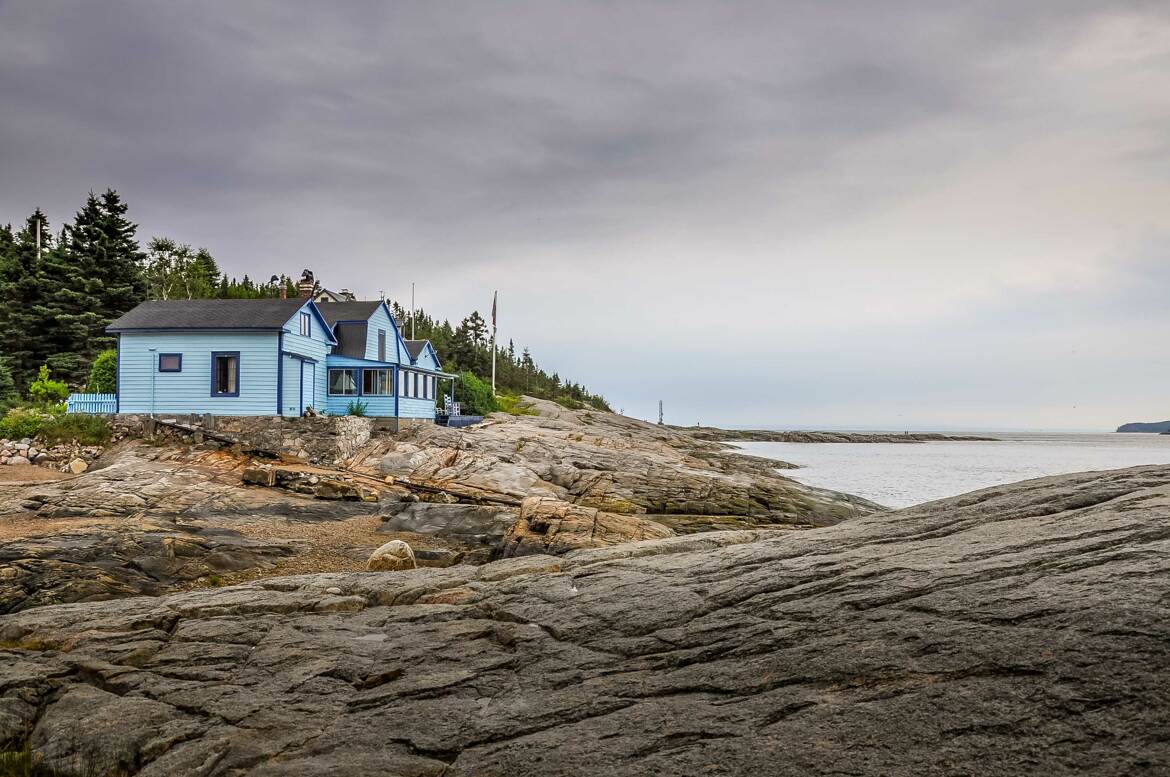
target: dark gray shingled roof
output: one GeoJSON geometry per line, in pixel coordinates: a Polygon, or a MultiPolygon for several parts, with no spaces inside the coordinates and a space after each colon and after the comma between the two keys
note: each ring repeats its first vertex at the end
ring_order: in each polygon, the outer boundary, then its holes
{"type": "Polygon", "coordinates": [[[382,303],[378,300],[371,301],[329,302],[317,303],[317,306],[330,327],[340,321],[366,321],[382,303]]]}
{"type": "Polygon", "coordinates": [[[151,329],[280,329],[306,301],[302,298],[250,300],[229,299],[197,300],[160,300],[144,302],[111,323],[106,329],[112,332],[151,329]]]}
{"type": "Polygon", "coordinates": [[[417,359],[429,341],[427,340],[404,340],[404,342],[410,355],[412,360],[417,359]]]}

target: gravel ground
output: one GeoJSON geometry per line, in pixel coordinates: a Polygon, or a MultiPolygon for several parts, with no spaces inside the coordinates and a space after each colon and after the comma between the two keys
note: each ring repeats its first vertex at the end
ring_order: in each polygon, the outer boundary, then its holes
{"type": "Polygon", "coordinates": [[[413,549],[446,547],[425,536],[408,532],[380,533],[376,531],[382,522],[378,516],[367,516],[340,521],[306,523],[289,521],[283,518],[257,519],[233,528],[249,538],[265,540],[290,540],[304,542],[305,550],[279,563],[274,568],[266,570],[251,570],[221,577],[218,582],[227,585],[270,577],[326,572],[363,571],[367,560],[374,549],[394,539],[405,540],[413,549]]]}
{"type": "Polygon", "coordinates": [[[32,484],[59,480],[71,477],[71,475],[36,465],[22,465],[10,466],[0,466],[0,484],[15,484],[19,485],[32,484]]]}

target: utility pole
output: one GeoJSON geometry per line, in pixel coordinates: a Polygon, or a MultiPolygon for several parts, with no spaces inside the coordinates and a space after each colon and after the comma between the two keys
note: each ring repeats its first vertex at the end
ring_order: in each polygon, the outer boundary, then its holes
{"type": "Polygon", "coordinates": [[[410,316],[411,332],[411,339],[415,340],[415,283],[412,281],[411,288],[411,312],[410,316]]]}
{"type": "Polygon", "coordinates": [[[498,291],[493,291],[492,318],[492,337],[491,341],[492,357],[492,386],[493,396],[496,392],[496,344],[497,322],[497,311],[498,291]]]}
{"type": "Polygon", "coordinates": [[[658,425],[664,425],[663,402],[664,401],[660,400],[659,401],[658,425]]]}

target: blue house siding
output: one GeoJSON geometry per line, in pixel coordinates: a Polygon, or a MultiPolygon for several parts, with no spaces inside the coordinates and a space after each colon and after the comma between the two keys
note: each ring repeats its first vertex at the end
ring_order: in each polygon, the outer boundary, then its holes
{"type": "Polygon", "coordinates": [[[399,397],[399,415],[403,418],[407,418],[434,419],[436,408],[435,400],[431,399],[424,399],[399,397]]]}
{"type": "Polygon", "coordinates": [[[177,331],[173,332],[125,332],[121,334],[118,370],[118,411],[124,413],[211,413],[217,415],[273,415],[277,408],[278,334],[274,332],[210,331],[204,332],[177,331]],[[210,396],[213,352],[239,352],[238,396],[224,397],[210,396]],[[182,367],[180,372],[157,372],[158,353],[182,354],[182,367]]]}
{"type": "Polygon", "coordinates": [[[432,370],[439,370],[440,366],[432,346],[428,343],[420,353],[414,364],[420,368],[432,370]]]}
{"type": "MultiPolygon", "coordinates": [[[[383,417],[394,417],[396,408],[396,385],[392,374],[391,395],[326,395],[325,411],[332,415],[346,415],[349,402],[360,401],[366,405],[366,414],[370,416],[383,417]]],[[[335,355],[329,355],[326,365],[328,369],[343,368],[354,369],[359,393],[363,384],[360,371],[364,369],[388,369],[395,372],[395,364],[335,355]]]]}
{"type": "Polygon", "coordinates": [[[378,332],[382,329],[386,334],[386,348],[385,361],[389,363],[408,364],[410,360],[400,333],[394,323],[384,303],[377,308],[367,321],[367,339],[365,353],[365,358],[372,360],[378,360],[378,332]]]}
{"type": "Polygon", "coordinates": [[[327,378],[324,364],[335,340],[311,302],[307,303],[286,322],[283,328],[282,349],[285,354],[281,376],[282,390],[281,414],[287,416],[301,416],[305,406],[312,404],[317,410],[323,410],[327,387],[327,378]],[[300,317],[302,312],[310,312],[310,333],[308,337],[300,335],[300,317]],[[307,376],[312,383],[311,387],[302,387],[302,380],[307,376]],[[311,369],[307,363],[302,371],[301,362],[307,359],[316,366],[311,369]]]}

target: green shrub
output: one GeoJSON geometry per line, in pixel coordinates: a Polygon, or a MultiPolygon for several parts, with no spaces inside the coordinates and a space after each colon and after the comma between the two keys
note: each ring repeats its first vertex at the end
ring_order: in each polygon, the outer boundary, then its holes
{"type": "Polygon", "coordinates": [[[38,409],[30,408],[13,408],[0,421],[0,438],[15,440],[36,437],[46,422],[52,420],[52,416],[38,409]]]}
{"type": "Polygon", "coordinates": [[[114,348],[101,352],[95,359],[90,371],[87,390],[93,393],[111,394],[116,392],[117,352],[114,348]]]}
{"type": "Polygon", "coordinates": [[[39,370],[38,378],[29,385],[28,394],[30,400],[39,405],[47,405],[66,401],[69,393],[67,385],[61,381],[51,380],[48,365],[42,365],[39,370]]]}
{"type": "Polygon", "coordinates": [[[540,414],[532,405],[525,401],[518,395],[500,394],[496,399],[499,409],[508,414],[520,416],[535,416],[540,414]]]}
{"type": "Polygon", "coordinates": [[[109,442],[112,432],[110,424],[100,416],[80,414],[73,414],[53,418],[42,425],[38,437],[47,444],[54,445],[75,441],[82,445],[103,445],[109,442]]]}
{"type": "Polygon", "coordinates": [[[456,381],[455,390],[456,400],[460,402],[462,412],[466,414],[485,416],[500,409],[499,405],[489,384],[481,380],[469,371],[460,372],[460,379],[456,381]]]}
{"type": "Polygon", "coordinates": [[[367,415],[368,403],[357,400],[349,402],[347,406],[347,415],[360,417],[364,417],[367,415]]]}
{"type": "Polygon", "coordinates": [[[584,403],[570,397],[564,396],[558,396],[553,398],[553,401],[565,408],[575,410],[579,410],[585,407],[584,403]]]}

